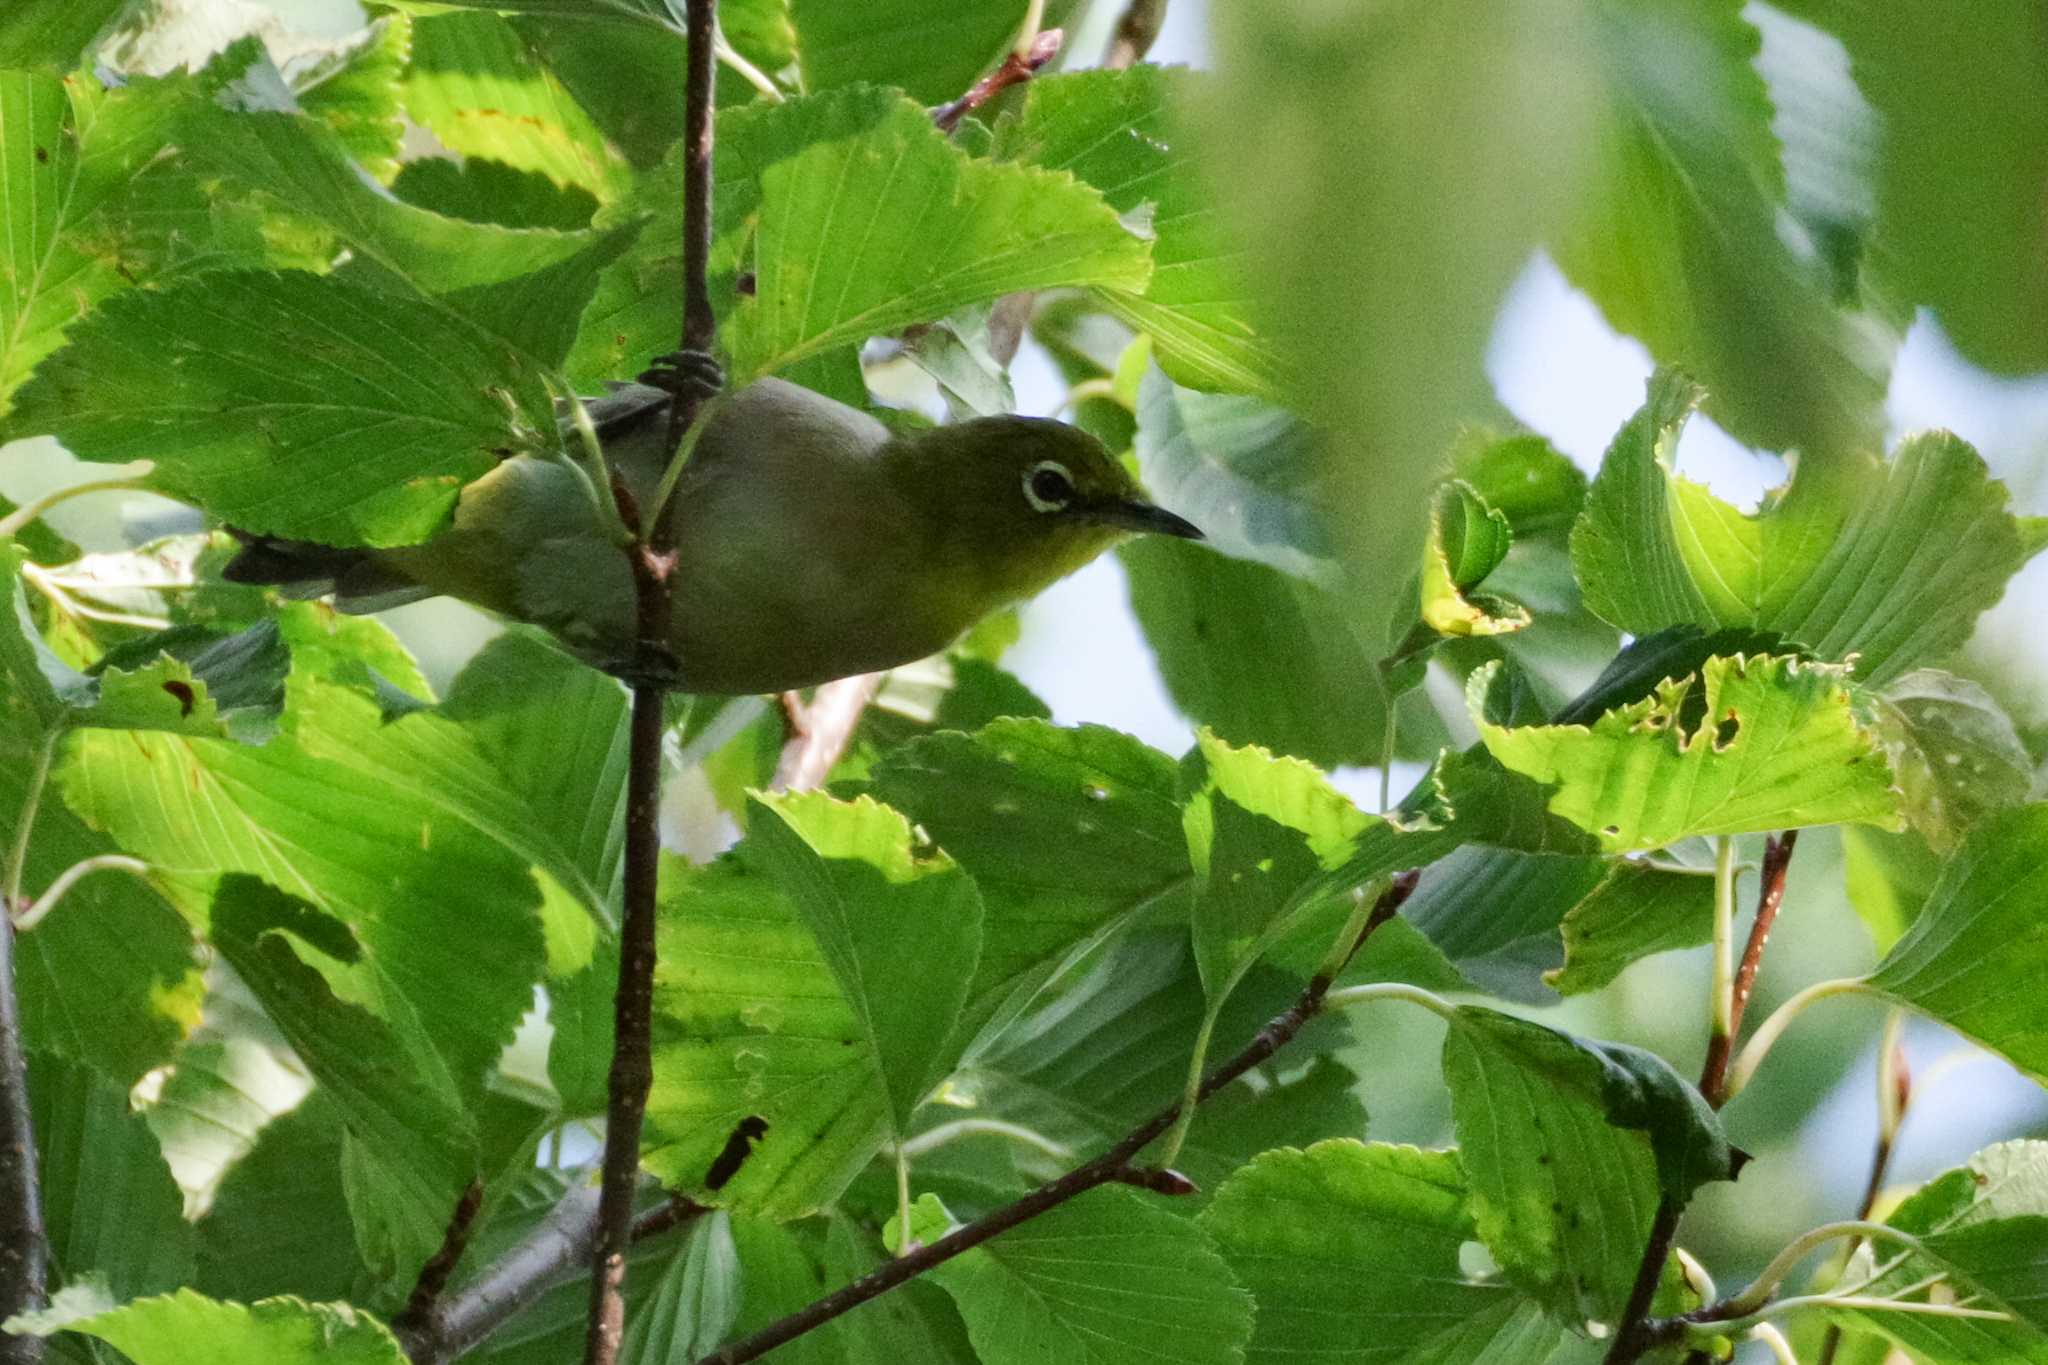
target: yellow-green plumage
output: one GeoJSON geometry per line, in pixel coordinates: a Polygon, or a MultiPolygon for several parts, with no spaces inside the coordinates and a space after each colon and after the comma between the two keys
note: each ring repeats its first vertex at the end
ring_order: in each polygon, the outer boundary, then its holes
{"type": "MultiPolygon", "coordinates": [[[[985,418],[912,433],[896,433],[869,415],[803,388],[768,378],[726,398],[708,420],[675,492],[673,606],[667,643],[684,690],[711,693],[774,692],[901,664],[944,648],[984,614],[1043,589],[1135,530],[1198,535],[1186,522],[1150,506],[1124,468],[1092,436],[1059,422],[1013,417],[985,418]]],[[[331,577],[342,607],[366,609],[425,594],[448,594],[546,628],[600,667],[625,668],[634,656],[634,589],[629,570],[573,473],[557,462],[519,455],[464,489],[451,529],[419,547],[345,552],[259,541],[229,571],[246,582],[331,577]]],[[[643,501],[651,496],[665,460],[666,395],[630,385],[592,405],[612,468],[643,501]]]]}

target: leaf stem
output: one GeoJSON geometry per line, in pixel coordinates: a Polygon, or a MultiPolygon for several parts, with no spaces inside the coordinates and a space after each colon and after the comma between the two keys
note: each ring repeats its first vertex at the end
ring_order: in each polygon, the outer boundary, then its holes
{"type": "Polygon", "coordinates": [[[56,489],[21,506],[0,519],[0,538],[16,536],[27,526],[56,506],[77,496],[104,491],[142,491],[146,488],[138,475],[89,481],[56,489]]]}
{"type": "Polygon", "coordinates": [[[721,27],[715,32],[714,49],[717,60],[743,78],[771,103],[783,103],[787,99],[779,86],[767,75],[729,44],[721,27]]]}
{"type": "Polygon", "coordinates": [[[911,1232],[911,1157],[905,1146],[899,1143],[895,1149],[895,1161],[897,1197],[898,1256],[915,1249],[915,1241],[911,1232]]]}
{"type": "Polygon", "coordinates": [[[1912,1235],[1887,1225],[1863,1220],[1845,1220],[1818,1226],[1798,1236],[1781,1249],[1750,1284],[1695,1320],[1723,1323],[1747,1317],[1767,1304],[1787,1275],[1809,1254],[1830,1242],[1852,1237],[1892,1242],[1914,1251],[1921,1250],[1921,1243],[1912,1235]]]}
{"type": "MultiPolygon", "coordinates": [[[[1889,1014],[1880,1040],[1877,1072],[1878,1128],[1869,1175],[1857,1218],[1870,1221],[1883,1191],[1889,1166],[1912,1093],[1901,1042],[1907,1012],[1895,1009],[1889,1014]]],[[[1833,1365],[1843,1339],[1843,1329],[1839,1323],[1830,1323],[1816,1358],[1816,1365],[1833,1365]]]]}
{"type": "Polygon", "coordinates": [[[1732,836],[1722,835],[1717,838],[1714,883],[1709,1047],[1725,1056],[1731,1048],[1735,1029],[1734,1000],[1735,963],[1733,946],[1736,880],[1735,847],[1732,836]]]}
{"type": "Polygon", "coordinates": [[[0,887],[1,901],[10,917],[22,907],[21,891],[31,837],[54,758],[55,751],[63,732],[61,728],[52,730],[38,746],[32,765],[27,789],[5,870],[4,887],[0,887]]]}
{"type": "Polygon", "coordinates": [[[911,1158],[921,1156],[957,1141],[976,1136],[998,1136],[1034,1149],[1056,1160],[1071,1160],[1073,1149],[1029,1127],[999,1119],[971,1118],[942,1124],[915,1135],[900,1144],[900,1150],[911,1158]]]}
{"type": "Polygon", "coordinates": [[[1385,1000],[1399,1000],[1418,1005],[1454,1024],[1459,1020],[1458,1008],[1439,996],[1425,989],[1402,982],[1380,982],[1344,988],[1330,993],[1324,1002],[1327,1009],[1340,1010],[1385,1000]]]}
{"type": "Polygon", "coordinates": [[[1801,1012],[1818,1001],[1835,996],[1866,992],[1869,986],[1862,978],[1838,978],[1815,983],[1794,994],[1769,1015],[1736,1058],[1729,1072],[1726,1089],[1730,1099],[1744,1089],[1772,1047],[1801,1012]]]}
{"type": "MultiPolygon", "coordinates": [[[[0,916],[0,1320],[47,1306],[48,1245],[42,1213],[36,1142],[27,1086],[25,1054],[15,977],[15,933],[11,921],[0,916]]],[[[43,1338],[29,1334],[10,1335],[0,1331],[0,1361],[8,1365],[36,1365],[46,1357],[43,1338]]]]}
{"type": "Polygon", "coordinates": [[[14,926],[17,932],[25,932],[33,928],[52,912],[70,890],[85,877],[100,871],[121,871],[145,880],[151,871],[149,864],[127,855],[108,853],[85,858],[67,868],[33,901],[14,909],[14,926]]]}
{"type": "Polygon", "coordinates": [[[1219,1012],[1214,1003],[1206,1009],[1193,1043],[1182,1099],[1177,1107],[1177,1115],[1156,1156],[1154,1164],[1161,1168],[1170,1168],[1179,1155],[1194,1118],[1204,1077],[1204,1070],[1219,1012]]]}

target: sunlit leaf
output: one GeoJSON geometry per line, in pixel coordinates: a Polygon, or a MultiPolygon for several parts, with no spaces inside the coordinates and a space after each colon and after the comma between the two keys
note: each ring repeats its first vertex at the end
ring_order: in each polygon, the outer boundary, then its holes
{"type": "Polygon", "coordinates": [[[1674,454],[1680,429],[1701,394],[1685,377],[1666,371],[1651,380],[1649,400],[1611,444],[1572,539],[1573,562],[1591,609],[1620,628],[1640,635],[1686,623],[1706,629],[1744,627],[1777,633],[1829,661],[1855,660],[1858,677],[1879,684],[1945,654],[1966,639],[1978,614],[1995,602],[2033,549],[2008,507],[2008,495],[1969,445],[1945,432],[1920,433],[1903,440],[1888,463],[1863,450],[1798,465],[1791,483],[1769,495],[1759,513],[1746,515],[1674,471],[1674,454]]]}
{"type": "Polygon", "coordinates": [[[138,1300],[112,1308],[95,1307],[83,1314],[66,1313],[62,1304],[12,1321],[38,1336],[69,1330],[108,1342],[137,1365],[189,1365],[201,1359],[220,1365],[406,1365],[397,1341],[381,1323],[347,1304],[312,1304],[293,1298],[270,1299],[251,1305],[212,1300],[187,1289],[172,1294],[138,1300]]]}
{"type": "Polygon", "coordinates": [[[1859,821],[1898,828],[1897,797],[1878,737],[1860,718],[1843,669],[1780,656],[1713,658],[1694,677],[1661,683],[1652,696],[1608,712],[1590,724],[1505,727],[1486,720],[1483,701],[1498,671],[1491,665],[1473,676],[1468,702],[1489,753],[1513,770],[1554,787],[1549,809],[1596,835],[1608,852],[1659,848],[1685,837],[1859,821]]]}

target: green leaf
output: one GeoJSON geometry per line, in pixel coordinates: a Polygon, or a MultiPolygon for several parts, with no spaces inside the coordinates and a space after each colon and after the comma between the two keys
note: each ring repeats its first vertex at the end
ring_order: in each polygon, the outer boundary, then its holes
{"type": "Polygon", "coordinates": [[[392,184],[392,192],[405,201],[443,216],[510,227],[574,231],[588,226],[598,206],[594,197],[580,187],[560,187],[539,172],[520,172],[499,162],[473,157],[459,163],[442,157],[407,162],[392,184]]]}
{"type": "MultiPolygon", "coordinates": [[[[16,979],[26,1044],[88,1065],[126,1086],[168,1059],[178,1041],[198,1025],[204,991],[191,928],[144,883],[127,875],[99,874],[77,883],[57,910],[15,939],[16,979]]],[[[44,793],[27,846],[23,890],[33,898],[64,871],[85,858],[120,851],[115,841],[72,813],[50,790],[44,793]]],[[[17,692],[9,687],[0,708],[0,841],[12,848],[45,731],[22,712],[17,692]]]]}
{"type": "Polygon", "coordinates": [[[1484,703],[1498,666],[1483,668],[1470,681],[1467,700],[1488,752],[1513,771],[1555,786],[1549,809],[1596,835],[1608,852],[1660,848],[1685,837],[1859,821],[1898,828],[1897,798],[1882,748],[1859,718],[1844,669],[1786,656],[1711,658],[1695,677],[1660,684],[1652,697],[1609,711],[1591,724],[1506,727],[1486,720],[1484,703]]]}
{"type": "Polygon", "coordinates": [[[875,794],[913,819],[973,876],[992,917],[1005,923],[1003,934],[985,933],[977,990],[1032,978],[1034,968],[1142,906],[1171,902],[1191,879],[1172,759],[1123,734],[1093,725],[1064,730],[1044,721],[1018,718],[993,721],[974,736],[940,733],[917,740],[885,756],[871,776],[875,794]]]}
{"type": "Polygon", "coordinates": [[[264,1126],[240,1160],[226,1174],[205,1217],[198,1222],[199,1270],[192,1287],[214,1296],[250,1301],[288,1292],[339,1300],[367,1292],[373,1280],[354,1238],[340,1233],[353,1219],[343,1169],[347,1132],[340,1104],[317,1089],[294,1109],[264,1126]]]}
{"type": "Polygon", "coordinates": [[[1342,1139],[1267,1152],[1228,1179],[1200,1220],[1257,1306],[1255,1330],[1245,1359],[1253,1365],[1271,1365],[1305,1356],[1348,1365],[1404,1365],[1435,1341],[1457,1335],[1463,1323],[1517,1297],[1506,1285],[1469,1280],[1460,1266],[1461,1247],[1476,1235],[1457,1154],[1342,1139]]]}
{"type": "Polygon", "coordinates": [[[600,130],[552,73],[539,65],[511,21],[492,13],[465,12],[426,17],[414,24],[411,59],[404,85],[405,109],[413,120],[462,157],[487,159],[524,171],[540,172],[556,184],[578,186],[607,202],[623,190],[626,167],[612,154],[600,130]]]}
{"type": "Polygon", "coordinates": [[[95,47],[99,38],[121,21],[134,4],[134,0],[17,0],[0,19],[0,67],[35,71],[61,78],[77,70],[95,47]]]}
{"type": "Polygon", "coordinates": [[[138,1365],[405,1365],[405,1357],[393,1335],[380,1323],[346,1303],[311,1304],[298,1299],[274,1298],[250,1305],[212,1300],[187,1289],[177,1293],[136,1300],[108,1310],[96,1305],[83,1314],[66,1313],[59,1304],[44,1312],[10,1319],[18,1328],[43,1337],[59,1331],[77,1332],[107,1342],[138,1365]]]}
{"type": "Polygon", "coordinates": [[[1420,576],[1420,620],[1439,635],[1486,636],[1505,634],[1528,626],[1532,618],[1525,607],[1493,597],[1467,593],[1503,563],[1513,540],[1507,515],[1488,505],[1474,487],[1455,478],[1440,486],[1433,499],[1420,576]]]}
{"type": "Polygon", "coordinates": [[[1847,826],[1841,830],[1845,888],[1851,905],[1869,933],[1873,947],[1880,956],[1889,951],[1918,915],[1941,872],[1942,862],[1918,833],[1891,834],[1863,826],[1847,826]]]}
{"type": "Polygon", "coordinates": [[[844,998],[859,1018],[875,1080],[887,1094],[892,1128],[898,1140],[908,1135],[911,1114],[957,1059],[967,1040],[954,1034],[981,948],[982,906],[973,881],[944,853],[918,857],[908,819],[869,798],[843,803],[819,792],[757,800],[748,841],[753,863],[781,886],[818,943],[844,998]]]}
{"type": "Polygon", "coordinates": [[[1878,126],[1876,180],[1877,222],[1869,266],[1906,302],[1931,307],[1962,353],[1977,363],[2013,375],[2048,366],[2048,342],[2039,323],[2048,302],[2048,272],[2039,250],[2048,230],[2048,208],[2033,191],[2048,173],[2048,112],[2027,95],[2048,80],[2048,61],[2038,44],[2037,14],[2030,4],[1974,6],[1949,17],[1920,11],[1874,11],[1838,0],[1798,0],[1785,8],[1820,25],[1846,45],[1857,86],[1873,108],[1878,126]]]}
{"type": "Polygon", "coordinates": [[[2042,1220],[2048,1213],[2048,1143],[2014,1140],[1977,1152],[1964,1166],[1930,1180],[1896,1208],[1887,1222],[1921,1239],[1935,1255],[1900,1255],[1896,1246],[1880,1243],[1853,1259],[1850,1272],[1883,1270],[1860,1296],[1922,1303],[1932,1298],[1971,1300],[1974,1290],[1989,1290],[1999,1298],[1991,1303],[1976,1298],[1976,1306],[2019,1309],[2021,1322],[1956,1319],[1874,1309],[1835,1309],[1829,1314],[1847,1326],[1880,1333],[1925,1359],[1969,1365],[2035,1365],[2048,1360],[2048,1344],[2038,1298],[2038,1260],[2044,1244],[2042,1220]]]}
{"type": "Polygon", "coordinates": [[[1353,858],[1367,829],[1382,822],[1361,812],[1309,764],[1252,747],[1232,748],[1204,729],[1198,736],[1199,765],[1190,774],[1194,790],[1182,817],[1196,881],[1192,925],[1197,964],[1214,1009],[1229,993],[1243,973],[1316,902],[1312,893],[1322,885],[1320,875],[1344,866],[1353,858]]]}
{"type": "Polygon", "coordinates": [[[1206,394],[1179,386],[1150,368],[1139,381],[1135,451],[1144,483],[1156,501],[1185,515],[1204,530],[1206,546],[1231,558],[1253,561],[1309,581],[1328,581],[1333,572],[1333,547],[1321,516],[1320,442],[1297,418],[1271,403],[1254,397],[1206,394]]]}
{"type": "Polygon", "coordinates": [[[359,783],[408,794],[424,808],[454,816],[544,875],[586,914],[565,923],[551,916],[547,925],[556,970],[574,970],[588,954],[594,926],[609,924],[623,841],[623,804],[628,742],[625,693],[617,682],[572,660],[531,631],[515,630],[494,638],[463,669],[444,704],[391,719],[359,691],[319,690],[319,723],[299,725],[295,733],[304,754],[359,783]]]}
{"type": "Polygon", "coordinates": [[[1553,536],[1568,530],[1583,507],[1588,485],[1585,475],[1543,436],[1525,433],[1505,436],[1480,427],[1463,432],[1451,450],[1452,473],[1479,494],[1486,504],[1504,514],[1516,540],[1553,536]]]}
{"type": "Polygon", "coordinates": [[[1198,1226],[1128,1189],[1102,1188],[1083,1195],[935,1268],[931,1275],[954,1296],[978,1355],[989,1365],[1116,1365],[1140,1357],[1163,1358],[1194,1365],[1240,1361],[1252,1330],[1252,1300],[1237,1284],[1208,1236],[1198,1226]]]}
{"type": "Polygon", "coordinates": [[[1377,761],[1384,744],[1383,709],[1370,655],[1357,638],[1348,599],[1261,564],[1227,558],[1187,542],[1156,537],[1127,544],[1117,551],[1130,580],[1131,605],[1154,652],[1169,693],[1180,710],[1233,744],[1255,744],[1326,766],[1377,761]],[[1277,658],[1290,661],[1284,670],[1270,666],[1277,658]]]}
{"type": "Polygon", "coordinates": [[[147,1123],[130,1109],[127,1090],[84,1067],[40,1053],[28,1057],[28,1092],[38,1154],[43,1221],[52,1262],[68,1283],[93,1273],[117,1299],[167,1291],[191,1282],[194,1265],[193,1228],[184,1220],[182,1198],[147,1123]]]}
{"type": "Polygon", "coordinates": [[[386,15],[371,22],[340,50],[307,67],[292,70],[292,84],[301,108],[334,129],[349,156],[381,183],[388,183],[398,174],[405,127],[400,98],[401,78],[418,30],[402,15],[386,15]]]}
{"type": "Polygon", "coordinates": [[[1680,429],[1700,394],[1688,379],[1666,370],[1651,381],[1648,404],[1616,435],[1572,538],[1573,561],[1589,608],[1621,629],[1641,635],[1679,624],[1771,630],[1831,661],[1855,660],[1859,678],[1880,685],[1957,647],[2031,553],[2005,493],[1970,446],[1946,432],[1920,433],[1901,442],[1889,464],[1864,452],[1799,464],[1790,483],[1768,495],[1760,512],[1747,516],[1675,472],[1673,458],[1680,429]]]}
{"type": "Polygon", "coordinates": [[[1971,827],[1996,810],[2024,801],[2033,782],[2032,761],[2007,715],[1983,688],[1967,679],[1937,669],[1920,669],[1895,680],[1879,696],[1880,723],[1908,822],[1939,852],[1952,851],[1971,827]]]}
{"type": "Polygon", "coordinates": [[[936,104],[962,94],[1017,34],[1025,13],[1024,0],[994,0],[990,3],[961,6],[925,0],[879,0],[853,9],[831,0],[790,0],[788,9],[804,88],[818,91],[855,82],[899,86],[921,103],[936,104]]]}
{"type": "MultiPolygon", "coordinates": [[[[111,294],[180,266],[224,263],[225,233],[181,160],[165,155],[187,87],[179,80],[138,79],[125,89],[107,91],[83,73],[66,82],[20,71],[0,71],[0,268],[0,411],[40,362],[60,345],[65,331],[111,294]]],[[[49,18],[47,6],[10,7],[8,23],[34,24],[49,18]]],[[[68,15],[87,15],[95,6],[64,6],[68,15]]],[[[10,422],[10,435],[34,429],[10,422]]],[[[257,253],[247,250],[236,259],[246,262],[257,253]]]]}
{"type": "Polygon", "coordinates": [[[2004,812],[1979,825],[1945,866],[1917,919],[1866,980],[1871,988],[1926,1014],[1999,1053],[2037,1080],[2048,1082],[2048,956],[2048,942],[2037,931],[2043,898],[2048,896],[2048,803],[2033,803],[2004,812]]]}
{"type": "Polygon", "coordinates": [[[1476,1006],[1459,1009],[1444,1043],[1444,1073],[1480,1238],[1512,1281],[1563,1315],[1614,1322],[1626,1298],[1661,1194],[1683,1203],[1700,1183],[1732,1178],[1739,1162],[1703,1098],[1656,1055],[1623,1045],[1579,1040],[1551,1029],[1476,1006]]]}
{"type": "Polygon", "coordinates": [[[1778,224],[1785,187],[1772,105],[1756,63],[1761,38],[1736,0],[1697,4],[1652,1],[1594,12],[1590,49],[1605,86],[1605,107],[1590,143],[1595,161],[1582,208],[1553,248],[1567,276],[1591,296],[1616,328],[1642,340],[1659,361],[1686,367],[1707,383],[1715,417],[1740,440],[1771,449],[1799,448],[1816,465],[1848,463],[1878,443],[1888,362],[1896,342],[1876,319],[1847,314],[1833,305],[1826,263],[1789,245],[1778,224]]]}
{"type": "MultiPolygon", "coordinates": [[[[1594,34],[1581,6],[1487,2],[1404,11],[1398,22],[1372,0],[1338,0],[1320,5],[1223,5],[1213,9],[1216,82],[1198,91],[1193,123],[1225,224],[1246,250],[1241,269],[1259,333],[1278,357],[1279,399],[1329,437],[1330,501],[1345,512],[1331,527],[1349,576],[1345,610],[1376,644],[1422,552],[1423,512],[1459,415],[1488,392],[1483,359],[1502,296],[1535,248],[1565,222],[1582,182],[1598,94],[1584,58],[1594,34]]],[[[1214,716],[1202,715],[1228,737],[1283,746],[1276,736],[1233,733],[1214,716]]],[[[1360,745],[1340,761],[1371,762],[1376,749],[1360,745]]]]}
{"type": "Polygon", "coordinates": [[[83,733],[58,772],[67,803],[136,855],[180,874],[164,876],[167,893],[196,922],[205,923],[216,878],[236,871],[263,878],[345,923],[389,982],[380,1000],[398,1021],[415,1013],[461,1093],[475,1096],[530,999],[542,965],[543,939],[534,911],[540,899],[524,860],[479,834],[459,815],[398,788],[366,785],[356,768],[316,756],[353,742],[357,764],[395,767],[407,751],[378,734],[374,687],[346,685],[317,676],[324,647],[340,657],[325,667],[363,669],[390,637],[369,622],[348,621],[343,634],[361,637],[360,645],[322,637],[328,618],[303,607],[284,620],[296,660],[284,734],[260,747],[177,737],[83,733]]]}
{"type": "Polygon", "coordinates": [[[206,165],[224,179],[220,192],[258,196],[277,213],[335,237],[348,248],[340,273],[352,282],[438,297],[450,308],[545,366],[560,363],[575,332],[574,317],[591,295],[600,272],[630,246],[639,224],[629,219],[585,232],[514,229],[447,218],[398,200],[364,177],[337,134],[308,115],[257,109],[242,111],[208,106],[190,119],[184,133],[206,165]]]}
{"type": "Polygon", "coordinates": [[[1096,192],[1062,174],[975,160],[950,143],[921,108],[888,91],[855,88],[741,111],[723,123],[721,183],[720,238],[728,241],[743,213],[758,226],[741,261],[755,274],[755,293],[736,301],[723,331],[735,383],[775,371],[838,346],[941,317],[968,304],[1018,290],[1096,284],[1140,289],[1151,271],[1144,243],[1127,231],[1096,192]]]}
{"type": "Polygon", "coordinates": [[[1212,197],[1177,113],[1187,105],[1203,75],[1142,64],[1122,71],[1094,70],[1033,80],[1025,89],[1021,110],[998,122],[994,155],[1071,173],[1096,188],[1119,214],[1143,216],[1152,240],[1154,276],[1145,289],[1102,288],[1094,296],[1111,313],[1152,338],[1158,362],[1173,379],[1192,388],[1274,396],[1282,387],[1278,358],[1255,332],[1252,286],[1242,251],[1213,212],[1212,197]]]}
{"type": "Polygon", "coordinates": [[[1714,884],[1711,873],[1622,859],[1612,865],[1596,887],[1567,913],[1561,924],[1565,953],[1565,964],[1544,974],[1544,981],[1561,994],[1571,995],[1597,989],[1614,980],[1623,969],[1645,956],[1706,943],[1712,937],[1714,884]]]}
{"type": "Polygon", "coordinates": [[[146,457],[154,461],[150,485],[251,531],[316,539],[329,544],[400,544],[422,540],[447,521],[462,483],[492,469],[501,452],[532,443],[554,426],[540,378],[508,346],[430,303],[305,275],[222,272],[188,284],[113,299],[73,333],[72,344],[45,364],[17,400],[16,429],[50,431],[82,459],[117,463],[146,457]],[[128,359],[138,345],[183,363],[136,366],[128,359]],[[295,357],[289,369],[275,365],[279,354],[295,357]]]}
{"type": "Polygon", "coordinates": [[[675,1360],[693,1360],[710,1353],[725,1339],[739,1310],[744,1285],[728,1214],[716,1209],[692,1221],[682,1251],[670,1259],[649,1301],[632,1315],[618,1358],[627,1365],[664,1365],[675,1360]]]}
{"type": "Polygon", "coordinates": [[[212,908],[212,942],[250,988],[342,1115],[346,1130],[341,1165],[363,1259],[380,1279],[403,1274],[423,1263],[439,1244],[453,1202],[476,1172],[476,1131],[444,1060],[433,1051],[416,1012],[394,994],[384,970],[365,956],[365,945],[340,922],[252,877],[235,873],[223,879],[212,908]]]}

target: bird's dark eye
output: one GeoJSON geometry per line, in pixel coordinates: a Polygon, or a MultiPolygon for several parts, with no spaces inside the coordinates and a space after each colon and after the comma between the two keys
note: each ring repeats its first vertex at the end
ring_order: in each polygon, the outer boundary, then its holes
{"type": "Polygon", "coordinates": [[[1053,461],[1044,461],[1032,467],[1026,476],[1024,486],[1026,498],[1034,509],[1043,512],[1061,511],[1072,502],[1075,491],[1071,477],[1065,467],[1053,461]]]}

